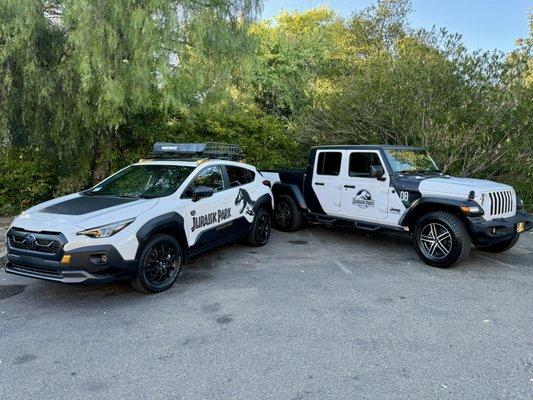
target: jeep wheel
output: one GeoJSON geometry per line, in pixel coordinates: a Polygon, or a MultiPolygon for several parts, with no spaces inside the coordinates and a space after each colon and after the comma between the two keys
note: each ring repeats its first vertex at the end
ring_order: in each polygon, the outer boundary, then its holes
{"type": "Polygon", "coordinates": [[[492,245],[486,246],[476,246],[478,250],[494,253],[498,253],[506,251],[512,248],[518,241],[520,235],[519,234],[515,234],[512,238],[492,245]]]}
{"type": "Polygon", "coordinates": [[[246,237],[248,244],[258,247],[263,246],[268,242],[270,236],[271,230],[271,222],[270,215],[267,210],[263,209],[259,209],[256,214],[253,223],[252,232],[246,237]]]}
{"type": "Polygon", "coordinates": [[[287,195],[281,195],[278,200],[274,212],[274,218],[275,226],[278,230],[289,232],[294,231],[300,229],[302,225],[303,217],[301,212],[296,203],[292,197],[287,195]]]}
{"type": "Polygon", "coordinates": [[[421,217],[416,223],[414,227],[413,242],[415,249],[420,258],[427,264],[435,267],[444,268],[450,267],[461,262],[468,256],[471,246],[471,239],[462,221],[455,215],[445,212],[432,212],[421,217]]]}
{"type": "Polygon", "coordinates": [[[180,246],[176,239],[171,236],[164,234],[157,234],[146,245],[141,254],[139,264],[137,277],[131,283],[134,288],[145,293],[155,293],[163,291],[169,288],[173,285],[179,274],[182,263],[182,251],[180,246]]]}

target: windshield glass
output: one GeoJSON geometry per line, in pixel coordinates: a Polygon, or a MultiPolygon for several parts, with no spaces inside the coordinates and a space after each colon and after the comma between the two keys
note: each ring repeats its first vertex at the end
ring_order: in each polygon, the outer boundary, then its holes
{"type": "Polygon", "coordinates": [[[398,150],[386,150],[385,152],[393,171],[397,173],[406,173],[427,172],[436,173],[440,171],[433,160],[425,150],[400,149],[398,150]]]}
{"type": "Polygon", "coordinates": [[[151,198],[168,196],[175,192],[192,171],[194,167],[170,165],[132,165],[109,179],[99,184],[89,191],[84,192],[89,195],[106,195],[124,197],[136,197],[151,198]]]}

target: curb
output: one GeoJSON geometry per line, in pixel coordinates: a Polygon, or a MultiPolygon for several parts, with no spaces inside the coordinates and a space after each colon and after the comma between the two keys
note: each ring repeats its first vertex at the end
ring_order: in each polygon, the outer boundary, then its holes
{"type": "Polygon", "coordinates": [[[7,260],[6,254],[7,253],[3,252],[1,253],[0,254],[0,269],[4,267],[7,260]]]}

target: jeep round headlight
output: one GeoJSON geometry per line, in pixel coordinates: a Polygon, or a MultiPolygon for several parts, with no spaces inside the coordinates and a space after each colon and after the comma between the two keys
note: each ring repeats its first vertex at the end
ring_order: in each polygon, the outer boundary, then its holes
{"type": "Polygon", "coordinates": [[[78,232],[77,235],[83,235],[94,238],[102,238],[109,237],[119,232],[134,221],[136,219],[134,218],[125,220],[106,225],[93,228],[78,232]]]}

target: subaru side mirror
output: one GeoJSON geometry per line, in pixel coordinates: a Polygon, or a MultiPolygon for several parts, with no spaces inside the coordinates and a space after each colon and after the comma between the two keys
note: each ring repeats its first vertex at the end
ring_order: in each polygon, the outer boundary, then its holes
{"type": "Polygon", "coordinates": [[[212,196],[214,192],[213,188],[204,186],[199,186],[194,188],[193,193],[193,201],[196,201],[200,199],[210,197],[212,196]]]}
{"type": "Polygon", "coordinates": [[[382,177],[385,175],[383,174],[385,174],[383,166],[379,165],[371,165],[370,168],[370,176],[373,178],[375,178],[381,181],[383,181],[386,179],[382,177]]]}

